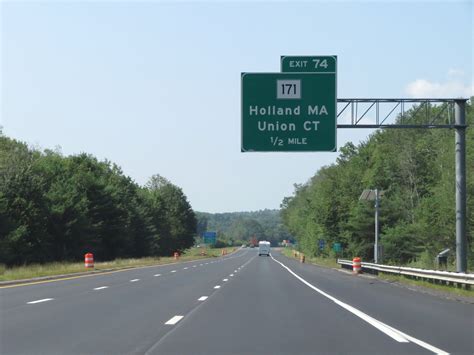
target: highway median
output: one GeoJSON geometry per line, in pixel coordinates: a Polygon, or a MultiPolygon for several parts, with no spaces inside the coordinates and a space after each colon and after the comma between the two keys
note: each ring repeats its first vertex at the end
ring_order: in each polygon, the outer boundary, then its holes
{"type": "Polygon", "coordinates": [[[167,257],[151,257],[141,258],[119,259],[104,262],[96,261],[92,269],[86,269],[83,262],[58,262],[10,267],[0,266],[0,288],[12,285],[70,278],[112,272],[137,268],[165,265],[186,262],[203,259],[221,257],[226,250],[229,255],[238,249],[234,248],[191,248],[186,251],[176,260],[173,256],[167,257]]]}

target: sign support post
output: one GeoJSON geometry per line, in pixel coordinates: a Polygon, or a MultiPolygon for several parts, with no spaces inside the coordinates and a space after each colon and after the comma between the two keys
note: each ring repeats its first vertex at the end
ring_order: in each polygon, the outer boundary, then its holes
{"type": "Polygon", "coordinates": [[[466,152],[465,133],[466,129],[465,114],[465,100],[455,100],[455,123],[457,126],[455,130],[455,144],[456,196],[456,271],[464,274],[467,270],[467,256],[466,225],[466,152]]]}

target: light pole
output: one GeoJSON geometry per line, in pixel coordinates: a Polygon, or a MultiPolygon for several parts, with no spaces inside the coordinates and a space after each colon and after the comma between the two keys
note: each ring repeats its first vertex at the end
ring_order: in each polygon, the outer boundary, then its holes
{"type": "Polygon", "coordinates": [[[379,250],[378,246],[379,234],[379,205],[380,207],[379,200],[379,193],[378,189],[375,189],[375,235],[374,256],[374,262],[377,264],[379,260],[379,250]]]}
{"type": "Polygon", "coordinates": [[[380,199],[384,192],[377,189],[373,190],[369,189],[364,189],[359,199],[360,200],[370,201],[375,200],[375,232],[374,255],[374,262],[377,263],[379,262],[379,248],[378,244],[379,236],[379,221],[380,203],[380,199]]]}

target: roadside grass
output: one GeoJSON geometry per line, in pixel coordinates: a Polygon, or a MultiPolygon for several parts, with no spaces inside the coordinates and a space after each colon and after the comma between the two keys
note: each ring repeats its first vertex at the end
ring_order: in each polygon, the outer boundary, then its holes
{"type": "MultiPolygon", "coordinates": [[[[0,281],[13,281],[48,276],[52,276],[85,272],[102,271],[106,270],[130,268],[143,266],[162,265],[176,262],[173,257],[148,257],[144,258],[118,259],[104,262],[94,261],[94,269],[86,269],[83,262],[56,262],[41,264],[34,264],[22,266],[8,267],[0,263],[0,281]]],[[[221,256],[223,249],[227,249],[228,254],[237,248],[190,248],[180,256],[179,261],[188,261],[221,256]],[[200,254],[203,249],[206,255],[202,256],[200,254]]]]}
{"type": "MultiPolygon", "coordinates": [[[[317,257],[310,257],[306,255],[305,256],[305,261],[306,263],[310,263],[321,266],[332,268],[338,268],[340,264],[337,264],[336,259],[331,258],[317,257]]],[[[295,250],[288,248],[283,248],[282,251],[283,254],[288,257],[298,259],[293,256],[295,255],[294,254],[295,250]]]]}
{"type": "MultiPolygon", "coordinates": [[[[474,289],[467,289],[451,285],[439,284],[419,279],[414,279],[400,275],[395,275],[384,273],[379,273],[376,277],[380,278],[380,279],[392,282],[397,282],[403,284],[416,286],[420,286],[438,291],[450,293],[461,296],[474,298],[474,289]]],[[[318,257],[307,257],[306,255],[305,262],[325,267],[334,268],[340,268],[335,259],[318,257]]],[[[289,248],[283,248],[281,253],[290,258],[294,258],[294,250],[289,248]]],[[[417,266],[409,265],[413,268],[417,266]]]]}
{"type": "Polygon", "coordinates": [[[453,286],[455,285],[435,284],[435,283],[423,280],[410,278],[403,275],[394,275],[383,273],[379,273],[377,277],[384,280],[392,282],[397,282],[403,284],[417,286],[421,286],[427,288],[449,293],[455,294],[461,296],[467,297],[474,298],[474,289],[467,289],[459,287],[453,286]]]}

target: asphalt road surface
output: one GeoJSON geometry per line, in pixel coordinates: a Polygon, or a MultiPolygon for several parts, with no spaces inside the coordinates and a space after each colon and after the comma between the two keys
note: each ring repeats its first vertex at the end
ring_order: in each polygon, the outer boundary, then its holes
{"type": "Polygon", "coordinates": [[[257,250],[245,248],[225,257],[163,266],[151,267],[30,285],[0,288],[0,354],[7,354],[334,354],[391,354],[474,353],[474,305],[449,300],[397,286],[371,278],[355,277],[345,272],[298,263],[273,250],[271,257],[259,257],[257,250]]]}

